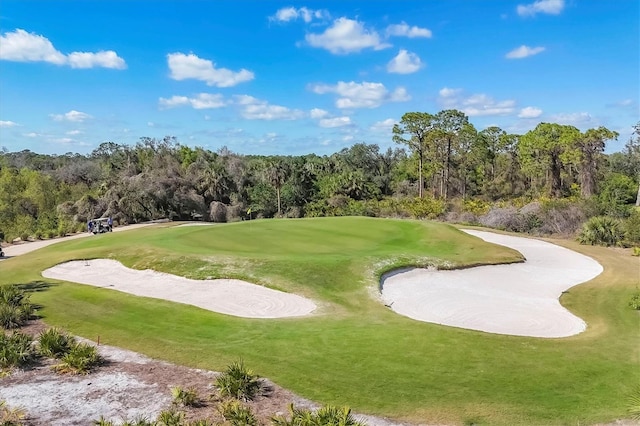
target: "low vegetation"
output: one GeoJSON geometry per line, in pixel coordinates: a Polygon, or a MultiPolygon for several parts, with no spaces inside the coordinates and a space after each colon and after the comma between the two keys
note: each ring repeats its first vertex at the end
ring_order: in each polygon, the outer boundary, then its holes
{"type": "Polygon", "coordinates": [[[225,371],[221,373],[215,382],[215,386],[222,397],[228,397],[243,401],[248,401],[254,399],[259,393],[262,387],[261,381],[258,375],[254,374],[252,370],[248,369],[245,365],[242,359],[230,364],[225,371]]]}
{"type": "Polygon", "coordinates": [[[33,315],[35,310],[33,306],[30,302],[29,296],[16,285],[0,285],[0,328],[7,329],[13,329],[18,328],[25,324],[33,315]]]}
{"type": "Polygon", "coordinates": [[[276,416],[272,418],[272,426],[308,426],[329,425],[352,426],[365,426],[364,422],[357,421],[353,416],[349,407],[344,407],[340,408],[332,406],[325,406],[315,411],[304,409],[296,409],[292,403],[289,408],[289,417],[281,416],[276,416]]]}
{"type": "Polygon", "coordinates": [[[32,345],[32,339],[29,335],[16,331],[15,331],[10,334],[4,332],[0,332],[0,373],[6,373],[13,368],[23,367],[34,360],[36,355],[32,345]]]}

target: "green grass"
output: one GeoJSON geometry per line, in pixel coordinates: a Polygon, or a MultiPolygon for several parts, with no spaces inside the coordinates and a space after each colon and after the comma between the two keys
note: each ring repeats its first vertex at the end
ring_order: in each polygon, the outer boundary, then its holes
{"type": "Polygon", "coordinates": [[[562,303],[590,324],[587,332],[565,339],[541,339],[495,335],[419,322],[394,314],[372,297],[380,273],[400,266],[435,264],[448,267],[521,260],[518,253],[474,239],[445,224],[361,218],[331,218],[321,219],[256,221],[206,227],[156,227],[65,242],[3,262],[0,283],[24,283],[40,280],[53,284],[47,289],[34,294],[31,301],[45,306],[40,312],[47,323],[102,342],[136,350],[150,356],[200,368],[220,370],[240,356],[254,372],[321,404],[353,407],[354,411],[388,416],[409,421],[461,423],[470,419],[491,424],[581,424],[608,421],[626,416],[626,398],[640,379],[640,315],[626,306],[638,283],[639,259],[617,250],[559,242],[596,258],[605,268],[603,275],[564,294],[562,303]],[[278,320],[256,320],[231,317],[179,304],[128,295],[108,290],[41,279],[38,272],[63,260],[99,257],[116,258],[129,267],[155,269],[196,278],[225,276],[243,278],[310,297],[321,304],[320,312],[310,317],[278,320]]]}

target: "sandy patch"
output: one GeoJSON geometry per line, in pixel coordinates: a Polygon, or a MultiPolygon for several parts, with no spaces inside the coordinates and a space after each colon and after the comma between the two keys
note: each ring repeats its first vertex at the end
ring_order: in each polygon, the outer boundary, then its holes
{"type": "Polygon", "coordinates": [[[271,289],[235,279],[194,280],[149,270],[140,271],[128,268],[116,261],[105,259],[73,261],[57,265],[42,272],[43,277],[107,288],[141,296],[156,298],[187,304],[220,313],[247,318],[273,318],[294,317],[308,315],[316,309],[315,302],[300,296],[271,289]]]}
{"type": "Polygon", "coordinates": [[[416,268],[385,275],[382,282],[382,299],[397,313],[417,320],[493,333],[523,336],[555,338],[574,335],[586,330],[586,323],[563,307],[559,302],[560,295],[573,286],[591,280],[603,271],[602,266],[591,258],[559,246],[535,239],[510,236],[475,230],[464,230],[468,233],[489,242],[506,246],[519,251],[527,260],[523,263],[506,265],[485,266],[461,270],[443,271],[416,268]]]}

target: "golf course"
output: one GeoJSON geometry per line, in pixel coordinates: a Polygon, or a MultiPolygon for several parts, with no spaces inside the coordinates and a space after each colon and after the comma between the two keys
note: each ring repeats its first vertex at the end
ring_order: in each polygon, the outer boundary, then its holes
{"type": "Polygon", "coordinates": [[[594,259],[604,270],[592,280],[564,291],[559,303],[586,323],[586,331],[566,338],[541,338],[495,334],[410,319],[387,307],[379,292],[384,274],[412,267],[454,269],[525,262],[521,252],[486,242],[443,222],[342,217],[330,218],[257,220],[204,226],[178,226],[173,222],[126,231],[66,241],[0,262],[0,284],[32,284],[32,302],[42,307],[37,312],[48,325],[61,327],[74,334],[182,365],[217,371],[240,357],[257,373],[306,398],[322,404],[347,405],[358,412],[419,424],[597,424],[627,417],[628,397],[640,381],[640,316],[627,305],[639,285],[640,259],[620,249],[580,245],[570,240],[546,240],[594,259]],[[234,279],[297,296],[316,304],[302,315],[279,318],[248,318],[214,312],[195,306],[43,277],[45,270],[69,261],[114,260],[133,270],[150,270],[195,280],[234,279]]]}

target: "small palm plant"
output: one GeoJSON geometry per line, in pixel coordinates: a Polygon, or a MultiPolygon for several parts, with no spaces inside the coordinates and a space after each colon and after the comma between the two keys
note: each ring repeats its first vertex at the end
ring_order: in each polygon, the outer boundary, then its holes
{"type": "Polygon", "coordinates": [[[354,418],[349,407],[344,407],[340,408],[333,406],[325,406],[314,412],[307,409],[296,409],[292,403],[289,407],[290,415],[290,420],[283,416],[276,416],[271,419],[273,426],[310,426],[325,425],[348,426],[366,426],[366,424],[354,418]]]}
{"type": "Polygon", "coordinates": [[[41,332],[38,338],[39,348],[40,354],[44,356],[59,359],[69,352],[76,342],[74,338],[61,330],[56,328],[51,328],[42,332],[41,332]]]}
{"type": "Polygon", "coordinates": [[[61,358],[61,363],[53,367],[55,370],[61,373],[82,374],[88,374],[92,368],[98,365],[101,361],[101,360],[96,347],[85,343],[77,343],[72,346],[72,349],[61,358]]]}
{"type": "Polygon", "coordinates": [[[199,401],[196,393],[195,389],[191,388],[185,390],[181,386],[171,387],[171,391],[173,399],[173,403],[176,405],[181,405],[185,407],[193,407],[197,406],[199,401]]]}
{"type": "Polygon", "coordinates": [[[0,285],[0,327],[6,329],[19,328],[34,315],[34,309],[29,300],[29,295],[25,294],[17,285],[0,285]]]}
{"type": "Polygon", "coordinates": [[[157,424],[161,426],[181,426],[184,420],[184,413],[179,411],[171,410],[165,410],[160,413],[157,420],[157,424]]]}
{"type": "Polygon", "coordinates": [[[19,332],[14,332],[10,335],[0,331],[0,372],[5,372],[14,367],[20,367],[30,362],[35,356],[32,346],[32,340],[29,335],[19,332]]]}
{"type": "Polygon", "coordinates": [[[221,374],[217,379],[214,386],[219,390],[221,396],[235,398],[239,400],[246,401],[252,400],[259,392],[262,387],[261,379],[250,370],[246,368],[242,359],[235,361],[227,367],[226,371],[221,374]]]}
{"type": "Polygon", "coordinates": [[[218,410],[226,422],[230,423],[233,426],[257,426],[258,424],[257,420],[251,409],[237,400],[229,400],[219,403],[218,410]]]}
{"type": "Polygon", "coordinates": [[[640,421],[640,385],[633,392],[629,398],[628,403],[628,411],[632,419],[640,421]]]}
{"type": "Polygon", "coordinates": [[[22,408],[12,408],[7,405],[6,401],[0,399],[0,425],[5,426],[20,426],[24,424],[23,420],[26,416],[26,411],[22,408]]]}

